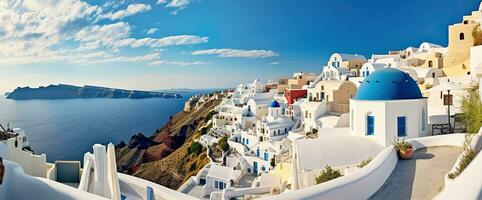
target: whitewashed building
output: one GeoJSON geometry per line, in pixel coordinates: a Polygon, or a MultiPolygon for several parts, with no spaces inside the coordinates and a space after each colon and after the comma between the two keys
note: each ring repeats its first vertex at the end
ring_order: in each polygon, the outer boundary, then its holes
{"type": "Polygon", "coordinates": [[[412,138],[426,136],[429,132],[427,116],[427,99],[423,97],[417,84],[409,75],[399,70],[391,68],[386,68],[377,71],[366,77],[360,86],[355,97],[350,102],[350,127],[353,135],[364,136],[371,138],[384,146],[390,145],[394,137],[401,137],[412,138]]]}

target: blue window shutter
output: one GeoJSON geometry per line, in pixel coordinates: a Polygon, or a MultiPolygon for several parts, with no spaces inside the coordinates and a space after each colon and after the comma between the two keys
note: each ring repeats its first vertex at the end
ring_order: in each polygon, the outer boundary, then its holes
{"type": "Polygon", "coordinates": [[[155,200],[154,197],[154,192],[152,187],[148,186],[147,187],[147,200],[155,200]]]}
{"type": "Polygon", "coordinates": [[[268,152],[264,152],[264,160],[267,161],[268,159],[268,152]]]}
{"type": "Polygon", "coordinates": [[[258,148],[256,152],[256,156],[259,157],[260,155],[260,149],[258,148]]]}
{"type": "Polygon", "coordinates": [[[219,185],[218,181],[215,181],[215,188],[218,189],[219,188],[218,183],[219,185]]]}
{"type": "Polygon", "coordinates": [[[367,116],[367,135],[374,135],[374,127],[375,129],[374,125],[375,127],[374,120],[374,116],[367,116]]]}
{"type": "Polygon", "coordinates": [[[397,135],[398,137],[402,137],[406,136],[406,117],[404,116],[400,116],[402,117],[397,117],[397,135]]]}

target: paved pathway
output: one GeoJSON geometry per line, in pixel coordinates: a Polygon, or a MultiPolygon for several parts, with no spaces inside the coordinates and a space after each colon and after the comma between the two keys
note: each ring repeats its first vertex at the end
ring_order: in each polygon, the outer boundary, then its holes
{"type": "Polygon", "coordinates": [[[462,152],[462,148],[447,146],[441,147],[431,147],[415,151],[414,157],[409,160],[399,160],[394,170],[386,182],[370,199],[375,200],[383,199],[398,200],[415,199],[419,200],[426,199],[431,199],[439,193],[443,187],[444,183],[444,176],[454,165],[458,156],[462,152]]]}

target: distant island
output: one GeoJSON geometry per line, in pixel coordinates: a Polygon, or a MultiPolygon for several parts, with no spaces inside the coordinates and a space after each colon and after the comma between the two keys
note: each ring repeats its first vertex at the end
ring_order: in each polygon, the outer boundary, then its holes
{"type": "Polygon", "coordinates": [[[38,88],[23,87],[19,87],[12,92],[6,94],[8,99],[20,100],[39,99],[63,99],[86,98],[129,98],[133,99],[150,98],[181,98],[182,96],[176,93],[166,92],[145,91],[120,89],[92,86],[87,85],[82,87],[72,85],[60,84],[58,85],[51,85],[44,87],[42,86],[38,88]]]}

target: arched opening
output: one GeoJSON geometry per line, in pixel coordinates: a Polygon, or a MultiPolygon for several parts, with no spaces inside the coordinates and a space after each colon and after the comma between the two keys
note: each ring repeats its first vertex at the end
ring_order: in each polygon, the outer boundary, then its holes
{"type": "Polygon", "coordinates": [[[464,33],[460,33],[459,35],[459,39],[462,40],[466,39],[465,38],[465,37],[464,33]]]}

